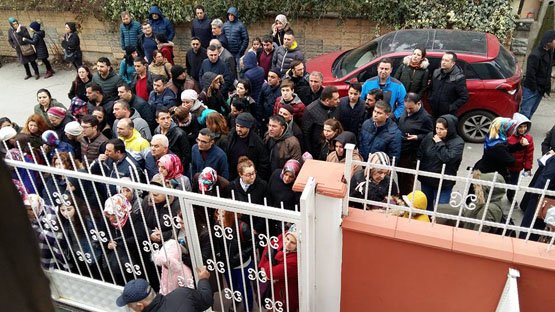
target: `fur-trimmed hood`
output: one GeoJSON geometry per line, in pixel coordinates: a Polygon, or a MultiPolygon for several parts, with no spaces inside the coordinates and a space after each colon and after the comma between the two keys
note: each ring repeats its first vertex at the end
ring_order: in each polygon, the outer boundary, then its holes
{"type": "MultiPolygon", "coordinates": [[[[427,58],[423,58],[420,64],[420,68],[423,69],[427,69],[427,68],[429,65],[429,60],[428,62],[427,58]]],[[[410,64],[411,55],[408,55],[403,58],[403,64],[407,66],[410,64]]]]}

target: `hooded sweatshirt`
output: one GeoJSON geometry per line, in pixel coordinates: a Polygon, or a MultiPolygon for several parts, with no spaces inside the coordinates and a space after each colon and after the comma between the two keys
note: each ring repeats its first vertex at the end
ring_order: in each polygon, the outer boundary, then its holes
{"type": "Polygon", "coordinates": [[[533,164],[533,159],[534,145],[533,138],[530,134],[531,125],[531,121],[525,116],[519,113],[514,113],[513,118],[516,122],[515,133],[509,137],[507,141],[509,145],[519,145],[522,138],[528,140],[529,144],[522,149],[515,151],[511,153],[515,159],[514,164],[508,168],[510,172],[519,172],[522,170],[531,171],[533,164]],[[523,124],[527,124],[527,129],[523,134],[519,134],[518,128],[523,124]]]}
{"type": "Polygon", "coordinates": [[[255,101],[258,101],[261,92],[262,86],[265,80],[265,76],[264,69],[257,65],[256,53],[252,52],[248,52],[243,58],[244,70],[244,75],[243,73],[244,78],[248,79],[251,84],[251,89],[250,94],[255,101]]]}

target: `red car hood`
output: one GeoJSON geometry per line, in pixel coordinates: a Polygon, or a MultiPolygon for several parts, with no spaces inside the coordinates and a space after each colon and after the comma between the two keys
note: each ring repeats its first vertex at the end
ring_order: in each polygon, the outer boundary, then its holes
{"type": "Polygon", "coordinates": [[[331,79],[336,80],[332,72],[332,66],[336,59],[341,55],[348,51],[337,51],[335,52],[329,53],[315,57],[311,59],[306,63],[306,67],[308,72],[318,71],[322,73],[324,77],[324,81],[331,79]]]}

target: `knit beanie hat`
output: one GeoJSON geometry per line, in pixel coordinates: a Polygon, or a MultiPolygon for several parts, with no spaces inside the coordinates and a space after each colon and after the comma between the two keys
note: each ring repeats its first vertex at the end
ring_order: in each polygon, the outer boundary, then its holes
{"type": "Polygon", "coordinates": [[[247,128],[251,128],[254,124],[255,123],[255,119],[251,114],[247,112],[242,112],[244,113],[239,114],[236,119],[236,124],[247,128]]]}
{"type": "Polygon", "coordinates": [[[287,235],[291,235],[294,236],[298,243],[299,236],[299,232],[297,228],[296,224],[292,224],[289,229],[286,233],[286,237],[287,235]]]}
{"type": "Polygon", "coordinates": [[[62,119],[64,118],[66,114],[66,110],[64,108],[60,107],[52,107],[47,111],[48,115],[62,119]]]}
{"type": "Polygon", "coordinates": [[[170,71],[173,78],[175,79],[179,76],[185,72],[185,68],[183,66],[179,65],[174,65],[171,69],[170,71]]]}
{"type": "Polygon", "coordinates": [[[28,26],[35,31],[40,31],[41,26],[40,25],[37,21],[34,21],[28,26]]]}
{"type": "Polygon", "coordinates": [[[10,25],[14,23],[14,22],[18,22],[18,21],[17,19],[13,17],[9,17],[8,20],[8,21],[10,25]]]}
{"type": "Polygon", "coordinates": [[[65,133],[67,133],[73,136],[78,136],[82,134],[83,130],[83,129],[79,123],[80,122],[74,121],[72,121],[67,124],[66,125],[64,129],[65,133]]]}
{"type": "Polygon", "coordinates": [[[281,108],[283,108],[289,112],[289,113],[294,114],[294,109],[292,105],[290,104],[281,104],[281,108]]]}
{"type": "Polygon", "coordinates": [[[41,136],[43,141],[47,144],[51,146],[57,146],[59,142],[59,140],[58,136],[56,132],[52,130],[47,130],[41,136]]]}

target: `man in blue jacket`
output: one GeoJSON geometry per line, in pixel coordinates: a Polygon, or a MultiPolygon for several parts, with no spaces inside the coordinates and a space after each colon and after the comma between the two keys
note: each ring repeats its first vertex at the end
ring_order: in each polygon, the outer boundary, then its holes
{"type": "Polygon", "coordinates": [[[150,8],[149,12],[149,16],[148,20],[153,30],[154,34],[159,33],[164,33],[169,41],[172,41],[175,35],[174,27],[167,17],[164,16],[158,6],[155,5],[150,8]]]}
{"type": "Polygon", "coordinates": [[[192,148],[192,154],[191,152],[192,159],[191,176],[201,172],[204,168],[209,167],[213,168],[221,176],[229,180],[229,167],[226,153],[219,147],[214,145],[214,133],[207,128],[200,129],[197,139],[197,143],[192,148]]]}
{"type": "Polygon", "coordinates": [[[384,152],[389,156],[391,160],[395,157],[395,162],[398,163],[401,153],[402,134],[396,123],[389,118],[391,115],[391,108],[389,104],[381,100],[376,103],[373,112],[372,118],[365,121],[362,126],[359,141],[359,150],[364,160],[367,160],[369,153],[384,152]]]}
{"type": "Polygon", "coordinates": [[[130,13],[127,10],[121,13],[122,24],[120,24],[120,32],[121,48],[123,51],[127,47],[136,47],[137,43],[137,39],[142,33],[142,28],[140,23],[132,18],[130,13]]]}
{"type": "Polygon", "coordinates": [[[385,101],[389,102],[391,108],[393,112],[395,120],[398,120],[404,111],[404,99],[406,95],[406,91],[404,85],[399,81],[391,76],[393,68],[393,61],[389,58],[383,58],[378,65],[378,76],[369,79],[363,84],[361,98],[366,99],[367,93],[371,90],[379,88],[383,91],[384,99],[385,101]]]}
{"type": "Polygon", "coordinates": [[[249,37],[247,29],[244,25],[238,18],[239,16],[237,7],[230,7],[227,12],[228,21],[225,22],[223,26],[223,30],[228,42],[228,50],[234,55],[236,59],[236,63],[239,64],[239,58],[244,54],[248,47],[249,43],[249,37]]]}

